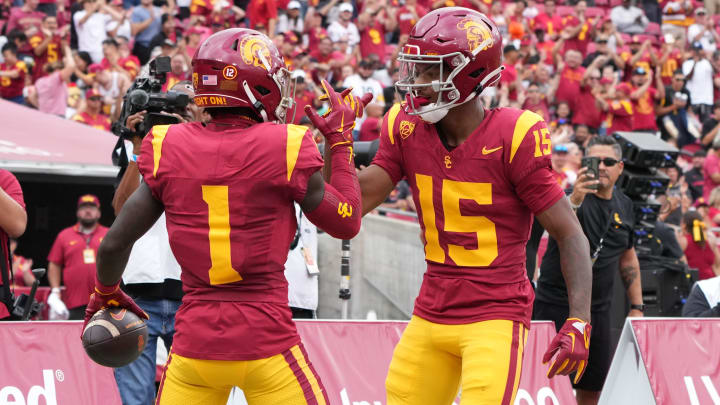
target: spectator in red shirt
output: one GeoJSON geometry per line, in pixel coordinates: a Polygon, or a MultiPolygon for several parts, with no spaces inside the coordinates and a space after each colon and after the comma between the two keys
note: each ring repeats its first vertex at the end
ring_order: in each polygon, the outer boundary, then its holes
{"type": "Polygon", "coordinates": [[[97,250],[108,229],[98,223],[101,216],[99,199],[93,195],[88,194],[80,197],[78,201],[77,216],[78,223],[59,232],[48,256],[49,267],[48,272],[48,281],[52,290],[47,302],[50,307],[50,319],[60,319],[83,320],[85,313],[85,308],[94,289],[95,281],[97,250]],[[60,299],[60,289],[61,281],[65,286],[64,299],[60,299]]]}
{"type": "Polygon", "coordinates": [[[602,112],[595,98],[594,93],[598,93],[600,84],[601,74],[598,67],[607,62],[607,56],[599,56],[593,62],[585,71],[581,83],[579,92],[576,99],[576,105],[573,116],[572,123],[576,125],[581,124],[588,126],[593,132],[597,132],[602,123],[602,112]]]}
{"type": "Polygon", "coordinates": [[[503,65],[505,68],[500,79],[500,84],[508,89],[508,99],[511,101],[517,101],[518,73],[516,67],[519,57],[519,53],[517,49],[514,45],[510,44],[503,49],[504,59],[503,65]]]}
{"type": "Polygon", "coordinates": [[[62,36],[58,31],[57,17],[52,16],[45,16],[42,22],[41,29],[34,35],[30,37],[29,41],[35,57],[35,64],[33,70],[33,82],[46,75],[45,64],[52,63],[63,59],[63,51],[61,41],[62,36]]]}
{"type": "Polygon", "coordinates": [[[557,39],[563,28],[563,24],[562,17],[556,13],[556,0],[545,0],[544,5],[544,11],[535,17],[532,21],[532,26],[533,30],[542,30],[546,38],[552,41],[557,39]]]}
{"type": "MultiPolygon", "coordinates": [[[[0,260],[3,260],[5,264],[3,267],[9,272],[11,268],[10,263],[11,254],[7,249],[9,237],[14,238],[20,237],[25,231],[27,223],[27,216],[24,203],[22,190],[17,180],[13,174],[6,170],[0,169],[0,260]]],[[[0,320],[9,317],[9,312],[5,302],[0,302],[0,320]]],[[[0,298],[5,297],[5,294],[9,294],[9,286],[3,286],[2,277],[0,277],[0,298]]],[[[10,280],[12,275],[8,273],[8,279],[10,280]]]]}
{"type": "Polygon", "coordinates": [[[277,19],[277,8],[275,0],[251,0],[248,6],[247,15],[250,21],[250,28],[254,29],[268,35],[272,35],[275,31],[277,19]]]}
{"type": "Polygon", "coordinates": [[[379,138],[382,122],[383,120],[384,104],[372,103],[366,107],[365,112],[367,118],[363,121],[358,138],[359,141],[372,141],[379,138]]]}
{"type": "Polygon", "coordinates": [[[181,54],[177,53],[171,58],[171,71],[167,73],[166,77],[166,81],[163,87],[163,91],[167,91],[173,87],[176,84],[182,81],[189,79],[189,66],[186,66],[184,57],[181,54]]]}
{"type": "Polygon", "coordinates": [[[405,4],[398,9],[396,13],[396,18],[400,34],[401,35],[408,35],[416,22],[428,12],[427,8],[417,3],[417,0],[406,0],[405,4]]]}
{"type": "Polygon", "coordinates": [[[9,32],[17,28],[25,32],[28,28],[33,27],[40,29],[42,24],[42,20],[45,15],[43,12],[37,10],[38,0],[25,0],[23,7],[14,7],[11,9],[9,18],[5,27],[5,31],[9,32]]]}
{"type": "Polygon", "coordinates": [[[608,113],[607,126],[607,135],[611,135],[615,132],[622,131],[632,131],[633,119],[634,113],[632,103],[629,97],[632,89],[628,83],[622,82],[616,86],[614,93],[613,99],[607,101],[600,97],[597,98],[600,102],[602,109],[608,113]]]}
{"type": "Polygon", "coordinates": [[[74,120],[101,130],[109,131],[110,129],[111,122],[108,116],[102,113],[103,99],[101,94],[97,90],[91,89],[85,93],[85,109],[71,118],[74,120]]]}
{"type": "Polygon", "coordinates": [[[587,4],[585,0],[580,0],[575,6],[575,15],[571,15],[565,18],[563,24],[563,30],[561,37],[565,39],[565,51],[571,50],[576,50],[581,53],[581,58],[585,56],[589,42],[594,34],[594,20],[585,16],[587,8],[587,4]]]}
{"type": "Polygon", "coordinates": [[[657,82],[659,91],[652,86],[653,80],[653,75],[641,67],[634,69],[631,79],[631,92],[630,97],[633,103],[633,131],[644,131],[655,132],[658,130],[656,122],[655,109],[656,102],[660,99],[664,98],[664,88],[659,74],[654,75],[657,82]]]}
{"type": "MultiPolygon", "coordinates": [[[[565,63],[558,62],[558,68],[559,74],[556,73],[555,81],[556,85],[555,98],[556,102],[566,101],[570,106],[575,105],[576,99],[580,91],[580,84],[585,72],[585,68],[581,66],[582,56],[580,52],[575,50],[568,50],[565,54],[565,63]]],[[[560,49],[563,41],[558,41],[559,46],[556,46],[555,51],[560,49]]]]}
{"type": "Polygon", "coordinates": [[[688,265],[699,270],[699,279],[702,280],[711,278],[720,275],[720,253],[717,247],[717,241],[712,232],[707,232],[705,224],[701,215],[697,212],[689,211],[683,217],[683,222],[682,226],[683,236],[678,241],[684,252],[688,265]]]}
{"type": "Polygon", "coordinates": [[[385,39],[386,32],[392,32],[396,26],[396,18],[394,9],[389,9],[383,5],[384,0],[368,0],[365,5],[362,12],[358,18],[358,22],[357,27],[360,33],[360,41],[359,45],[361,58],[366,59],[369,55],[374,54],[378,56],[380,61],[384,64],[387,59],[386,50],[387,45],[385,39]]]}
{"type": "Polygon", "coordinates": [[[24,104],[23,89],[25,85],[25,77],[27,73],[27,67],[23,61],[18,60],[17,55],[17,47],[12,43],[6,43],[2,48],[2,52],[5,62],[0,64],[0,97],[19,104],[24,104]]]}
{"type": "Polygon", "coordinates": [[[525,99],[521,109],[531,111],[541,115],[546,122],[550,121],[549,107],[545,95],[541,93],[539,84],[535,82],[531,82],[527,87],[525,99]]]}
{"type": "Polygon", "coordinates": [[[652,44],[650,39],[644,39],[639,35],[633,35],[629,44],[629,51],[627,50],[621,52],[621,58],[626,61],[625,66],[625,77],[629,77],[632,75],[632,71],[638,67],[642,67],[646,71],[650,71],[652,66],[657,66],[659,63],[656,54],[652,48],[652,44]]]}

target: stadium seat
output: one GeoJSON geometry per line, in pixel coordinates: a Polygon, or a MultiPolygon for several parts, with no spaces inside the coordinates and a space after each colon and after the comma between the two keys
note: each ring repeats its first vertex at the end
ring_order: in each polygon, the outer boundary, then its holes
{"type": "Polygon", "coordinates": [[[609,0],[595,0],[595,6],[598,7],[604,8],[609,7],[609,0]]]}
{"type": "Polygon", "coordinates": [[[662,35],[662,33],[660,25],[656,23],[652,22],[650,22],[646,28],[645,33],[651,35],[658,36],[658,37],[662,35]]]}
{"type": "Polygon", "coordinates": [[[602,8],[596,7],[588,7],[586,11],[586,17],[591,18],[605,17],[605,12],[602,8]]]}
{"type": "Polygon", "coordinates": [[[557,6],[557,13],[562,17],[572,15],[574,12],[574,8],[571,6],[557,6]]]}

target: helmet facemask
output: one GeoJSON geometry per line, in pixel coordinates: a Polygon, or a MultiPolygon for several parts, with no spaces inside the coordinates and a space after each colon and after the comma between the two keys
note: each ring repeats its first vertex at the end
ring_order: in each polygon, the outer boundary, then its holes
{"type": "MultiPolygon", "coordinates": [[[[472,61],[460,51],[442,55],[421,55],[418,45],[405,45],[398,56],[400,78],[396,83],[396,88],[399,93],[407,92],[407,113],[413,115],[419,115],[426,122],[435,123],[444,118],[450,108],[463,104],[471,100],[481,93],[485,88],[493,86],[499,81],[502,66],[486,75],[482,79],[475,90],[468,95],[464,100],[460,100],[460,92],[453,82],[454,78],[472,61]],[[437,66],[438,78],[427,83],[416,83],[420,74],[437,66]],[[429,87],[438,94],[435,103],[428,103],[422,98],[418,96],[418,90],[429,87]]],[[[473,57],[487,46],[486,41],[476,47],[473,57]]]]}
{"type": "Polygon", "coordinates": [[[296,80],[291,78],[291,73],[287,68],[283,67],[272,75],[273,80],[277,84],[279,91],[280,89],[281,100],[276,109],[275,115],[280,123],[289,123],[287,114],[294,105],[294,95],[296,84],[296,80]]]}

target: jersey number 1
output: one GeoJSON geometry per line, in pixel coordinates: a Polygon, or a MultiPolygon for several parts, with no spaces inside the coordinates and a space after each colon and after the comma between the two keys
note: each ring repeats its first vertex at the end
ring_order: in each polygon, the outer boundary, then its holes
{"type": "MultiPolygon", "coordinates": [[[[479,205],[492,205],[492,184],[454,181],[443,179],[441,191],[444,216],[444,231],[448,232],[469,233],[475,233],[477,248],[473,249],[468,249],[464,246],[448,244],[447,253],[456,265],[468,267],[482,267],[489,266],[498,255],[497,239],[495,225],[491,220],[484,216],[463,216],[460,211],[460,199],[474,200],[479,205]]],[[[439,243],[439,235],[436,223],[436,215],[433,198],[433,177],[416,173],[416,182],[418,190],[426,241],[425,251],[427,260],[440,263],[445,263],[446,252],[439,243]]]]}
{"type": "Polygon", "coordinates": [[[242,278],[236,269],[232,268],[231,257],[230,224],[229,215],[229,207],[228,186],[216,185],[203,185],[202,188],[203,199],[208,207],[209,243],[210,251],[211,267],[209,270],[209,279],[211,285],[226,284],[242,280],[242,278]]]}

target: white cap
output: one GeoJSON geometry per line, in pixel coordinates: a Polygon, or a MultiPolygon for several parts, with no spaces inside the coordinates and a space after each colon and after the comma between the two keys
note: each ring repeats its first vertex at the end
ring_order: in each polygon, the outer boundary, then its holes
{"type": "Polygon", "coordinates": [[[305,78],[306,75],[304,71],[302,70],[295,70],[291,72],[291,77],[292,79],[299,78],[305,78]]]}
{"type": "Polygon", "coordinates": [[[294,0],[293,0],[288,3],[287,8],[288,10],[293,9],[300,9],[301,7],[301,5],[298,1],[294,0]]]}
{"type": "Polygon", "coordinates": [[[353,11],[353,6],[349,3],[341,3],[339,7],[339,11],[342,12],[347,11],[352,13],[353,11]]]}

